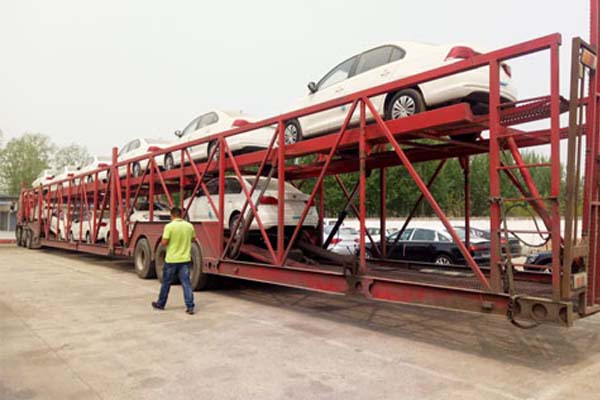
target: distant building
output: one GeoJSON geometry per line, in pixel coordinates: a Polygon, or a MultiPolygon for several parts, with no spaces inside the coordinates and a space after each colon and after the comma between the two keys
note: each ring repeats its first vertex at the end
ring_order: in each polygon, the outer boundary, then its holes
{"type": "Polygon", "coordinates": [[[0,195],[0,231],[14,231],[16,224],[16,205],[18,202],[18,197],[14,196],[0,195]]]}

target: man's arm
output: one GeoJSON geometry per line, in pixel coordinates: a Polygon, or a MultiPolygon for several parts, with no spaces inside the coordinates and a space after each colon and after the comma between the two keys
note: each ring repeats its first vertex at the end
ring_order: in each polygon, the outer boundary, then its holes
{"type": "Polygon", "coordinates": [[[169,242],[169,239],[162,238],[161,243],[162,246],[167,247],[169,242]]]}
{"type": "Polygon", "coordinates": [[[166,225],[163,232],[161,241],[161,245],[165,247],[167,247],[168,244],[170,239],[170,229],[169,225],[166,225]]]}

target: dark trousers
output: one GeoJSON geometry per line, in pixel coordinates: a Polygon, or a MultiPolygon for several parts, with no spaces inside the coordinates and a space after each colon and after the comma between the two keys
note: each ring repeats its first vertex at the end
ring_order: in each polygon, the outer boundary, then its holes
{"type": "Polygon", "coordinates": [[[192,290],[190,278],[190,262],[182,263],[169,263],[165,262],[163,270],[163,278],[159,295],[159,298],[157,302],[160,307],[165,307],[166,305],[171,285],[175,276],[178,275],[183,291],[185,304],[188,309],[194,308],[193,290],[192,290]]]}

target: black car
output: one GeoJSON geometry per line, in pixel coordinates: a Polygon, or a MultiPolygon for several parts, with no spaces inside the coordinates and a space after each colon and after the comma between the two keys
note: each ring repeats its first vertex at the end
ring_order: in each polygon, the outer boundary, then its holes
{"type": "MultiPolygon", "coordinates": [[[[466,262],[458,247],[453,241],[449,233],[444,229],[414,228],[409,228],[404,231],[395,245],[399,232],[396,232],[386,237],[387,245],[387,258],[392,259],[419,262],[433,263],[441,265],[465,265],[466,262]]],[[[481,238],[472,238],[470,246],[470,253],[478,264],[489,264],[490,248],[489,241],[481,238]]],[[[367,256],[373,258],[378,258],[378,255],[371,244],[367,242],[367,256]]],[[[460,238],[464,241],[464,231],[457,231],[460,238]]]]}
{"type": "MultiPolygon", "coordinates": [[[[510,253],[512,257],[520,257],[522,254],[522,247],[519,239],[514,236],[509,234],[508,243],[508,248],[510,249],[510,253]]],[[[489,230],[485,230],[477,228],[470,227],[470,238],[482,238],[487,240],[491,240],[491,233],[489,230]]],[[[506,239],[501,236],[502,252],[506,253],[507,248],[506,243],[506,239]]],[[[454,227],[457,231],[461,230],[464,236],[465,229],[464,227],[454,227]]]]}
{"type": "Polygon", "coordinates": [[[526,259],[525,264],[544,266],[547,268],[524,267],[525,271],[540,272],[550,272],[550,267],[552,263],[552,251],[545,251],[529,255],[526,259]]]}

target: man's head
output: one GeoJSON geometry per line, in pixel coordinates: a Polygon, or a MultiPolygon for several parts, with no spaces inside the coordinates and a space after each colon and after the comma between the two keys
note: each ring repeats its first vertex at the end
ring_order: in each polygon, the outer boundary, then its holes
{"type": "Polygon", "coordinates": [[[173,207],[170,212],[171,217],[172,221],[174,219],[181,218],[182,216],[182,211],[180,208],[176,207],[173,207]]]}

